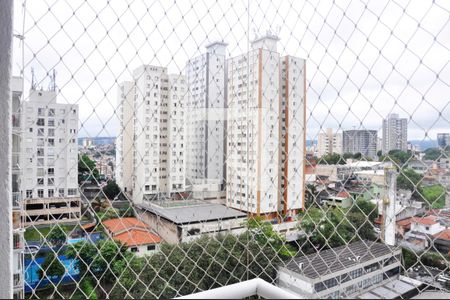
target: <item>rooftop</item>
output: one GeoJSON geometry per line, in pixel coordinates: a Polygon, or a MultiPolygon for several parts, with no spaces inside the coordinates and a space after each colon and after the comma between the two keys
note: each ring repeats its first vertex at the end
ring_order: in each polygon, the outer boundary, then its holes
{"type": "Polygon", "coordinates": [[[424,225],[433,225],[438,223],[435,216],[427,216],[425,217],[414,217],[413,220],[414,223],[418,223],[424,225]]]}
{"type": "Polygon", "coordinates": [[[286,268],[291,271],[301,274],[306,277],[314,279],[334,273],[361,263],[363,263],[385,255],[394,255],[394,249],[384,244],[364,240],[362,241],[354,242],[350,244],[308,255],[294,258],[286,264],[286,268]]]}
{"type": "Polygon", "coordinates": [[[148,230],[149,226],[141,221],[135,218],[130,217],[128,218],[119,218],[102,221],[102,223],[111,233],[116,234],[117,234],[125,230],[129,230],[133,228],[139,228],[148,230]]]}
{"type": "Polygon", "coordinates": [[[137,229],[131,229],[131,230],[114,236],[113,238],[119,241],[129,247],[132,246],[136,246],[150,244],[156,244],[161,242],[161,238],[158,236],[145,230],[137,229]]]}
{"type": "Polygon", "coordinates": [[[172,207],[164,207],[160,205],[147,203],[140,206],[143,209],[169,220],[174,223],[179,224],[192,223],[235,218],[242,218],[247,216],[247,214],[220,204],[202,202],[198,201],[193,202],[189,201],[182,201],[186,203],[183,205],[179,203],[178,206],[172,207]]]}
{"type": "Polygon", "coordinates": [[[434,235],[433,236],[433,237],[446,240],[450,240],[450,229],[445,229],[447,230],[444,230],[434,235]]]}

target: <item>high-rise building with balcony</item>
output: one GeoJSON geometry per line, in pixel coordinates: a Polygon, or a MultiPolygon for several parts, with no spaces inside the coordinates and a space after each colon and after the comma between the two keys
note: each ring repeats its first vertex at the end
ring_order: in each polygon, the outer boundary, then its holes
{"type": "Polygon", "coordinates": [[[437,136],[437,141],[438,147],[443,149],[447,147],[450,147],[450,133],[438,133],[437,136]]]}
{"type": "Polygon", "coordinates": [[[78,147],[77,143],[78,121],[78,105],[56,103],[57,93],[56,87],[48,90],[38,89],[33,85],[29,94],[29,101],[22,102],[22,137],[20,161],[20,189],[24,207],[23,221],[25,226],[31,225],[52,224],[56,222],[80,221],[81,206],[78,188],[78,147]]]}
{"type": "Polygon", "coordinates": [[[392,150],[396,150],[407,151],[407,118],[399,118],[399,114],[389,114],[387,118],[383,120],[382,139],[382,152],[385,154],[392,150]]]}
{"type": "MultiPolygon", "coordinates": [[[[185,77],[181,75],[169,75],[166,68],[148,65],[142,65],[133,72],[135,88],[134,103],[134,118],[133,122],[134,144],[130,146],[134,149],[133,158],[133,201],[139,204],[143,202],[167,198],[185,191],[185,147],[184,112],[184,99],[187,91],[185,77]]],[[[124,149],[130,148],[128,145],[123,145],[124,149]]],[[[125,183],[130,179],[124,178],[125,183]]]]}
{"type": "Polygon", "coordinates": [[[355,154],[360,153],[364,157],[375,158],[377,153],[377,145],[378,139],[376,130],[347,130],[343,132],[343,153],[348,153],[355,154]]]}
{"type": "Polygon", "coordinates": [[[332,128],[328,128],[327,127],[326,132],[320,132],[318,136],[318,146],[317,155],[320,157],[329,154],[334,154],[332,153],[341,154],[343,153],[342,148],[343,144],[342,137],[342,133],[333,133],[333,132],[332,128]]]}
{"type": "Polygon", "coordinates": [[[19,299],[24,297],[23,293],[24,289],[23,270],[23,242],[24,238],[23,233],[23,228],[21,220],[21,216],[23,211],[23,205],[21,200],[20,185],[20,164],[21,142],[22,131],[21,124],[21,99],[23,91],[23,79],[20,77],[13,77],[11,82],[12,86],[12,192],[13,206],[12,204],[13,236],[13,280],[14,298],[19,299]]]}
{"type": "Polygon", "coordinates": [[[305,60],[289,56],[281,58],[277,50],[278,37],[269,34],[252,42],[252,48],[250,52],[228,59],[228,90],[227,105],[228,111],[227,134],[227,205],[251,214],[262,215],[272,218],[283,212],[288,214],[302,208],[303,199],[305,130],[305,60]]]}
{"type": "Polygon", "coordinates": [[[129,194],[133,188],[133,158],[134,150],[133,146],[134,136],[134,106],[135,86],[133,81],[126,81],[119,84],[118,99],[118,106],[117,111],[120,124],[120,130],[116,139],[116,158],[115,179],[122,192],[129,194]]]}
{"type": "Polygon", "coordinates": [[[186,66],[186,77],[188,89],[185,108],[187,112],[186,117],[186,179],[193,185],[206,185],[218,191],[223,190],[225,179],[225,143],[226,114],[225,110],[226,92],[226,43],[220,42],[215,42],[208,45],[206,53],[189,60],[186,66]]]}

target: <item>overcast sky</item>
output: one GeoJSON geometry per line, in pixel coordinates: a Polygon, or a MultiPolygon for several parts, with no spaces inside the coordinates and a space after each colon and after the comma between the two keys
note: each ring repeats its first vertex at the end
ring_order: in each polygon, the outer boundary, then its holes
{"type": "MultiPolygon", "coordinates": [[[[436,132],[450,132],[450,1],[414,0],[410,1],[392,0],[352,1],[348,0],[298,1],[250,1],[250,8],[245,1],[166,1],[77,1],[27,1],[24,12],[21,1],[17,0],[15,14],[15,32],[22,35],[22,23],[25,16],[24,76],[26,91],[31,83],[31,67],[34,68],[38,84],[47,89],[48,84],[47,71],[57,70],[57,84],[61,91],[58,101],[62,103],[77,103],[80,107],[80,136],[115,136],[119,130],[115,110],[117,106],[117,83],[131,78],[132,70],[143,64],[167,66],[170,73],[182,73],[187,60],[204,52],[204,46],[212,41],[223,40],[228,43],[227,56],[235,56],[245,52],[256,33],[262,34],[269,30],[279,33],[280,41],[278,47],[280,53],[302,57],[307,60],[307,139],[316,139],[319,129],[328,127],[344,129],[363,128],[380,130],[383,117],[392,111],[409,119],[409,139],[436,139],[436,132]]],[[[16,39],[14,71],[18,75],[22,67],[22,49],[16,39]]]]}

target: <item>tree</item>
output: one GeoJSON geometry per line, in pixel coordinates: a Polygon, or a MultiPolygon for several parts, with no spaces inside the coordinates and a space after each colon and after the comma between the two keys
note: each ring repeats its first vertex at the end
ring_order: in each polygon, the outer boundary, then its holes
{"type": "Polygon", "coordinates": [[[353,158],[353,154],[351,153],[347,153],[349,152],[343,154],[343,158],[346,159],[353,158]]]}
{"type": "Polygon", "coordinates": [[[320,164],[346,164],[346,161],[341,155],[333,153],[334,154],[328,154],[323,156],[319,159],[317,163],[320,164]]]}
{"type": "Polygon", "coordinates": [[[424,157],[422,158],[425,160],[431,160],[435,161],[442,157],[448,157],[450,148],[447,150],[442,149],[438,148],[429,148],[424,151],[425,153],[424,157]]]}
{"type": "Polygon", "coordinates": [[[84,180],[89,179],[87,178],[92,178],[96,180],[99,178],[99,172],[97,168],[96,169],[96,165],[95,161],[91,160],[88,155],[84,154],[80,156],[79,155],[78,168],[78,178],[80,183],[84,180]]]}
{"type": "Polygon", "coordinates": [[[359,213],[364,215],[369,221],[373,223],[378,216],[378,209],[376,205],[371,202],[366,200],[362,198],[358,198],[351,208],[350,207],[350,212],[353,213],[359,213]]]}
{"type": "Polygon", "coordinates": [[[382,151],[380,150],[378,151],[377,152],[377,157],[380,157],[378,158],[382,157],[382,151]]]}
{"type": "Polygon", "coordinates": [[[107,183],[107,184],[103,189],[103,193],[105,194],[108,199],[112,200],[116,198],[121,192],[121,191],[119,187],[114,180],[112,180],[107,183]]]}
{"type": "Polygon", "coordinates": [[[398,167],[402,168],[406,166],[406,163],[411,159],[413,155],[411,151],[406,152],[399,150],[390,150],[386,158],[395,163],[398,167]]]}
{"type": "Polygon", "coordinates": [[[361,159],[362,158],[362,154],[359,152],[358,152],[354,154],[353,157],[355,159],[361,159]]]}
{"type": "Polygon", "coordinates": [[[397,178],[397,188],[399,189],[403,189],[413,191],[418,191],[420,187],[421,179],[422,181],[423,176],[411,169],[404,169],[402,170],[401,170],[397,178]]]}
{"type": "Polygon", "coordinates": [[[422,187],[420,191],[420,194],[427,205],[428,206],[434,209],[439,209],[444,208],[445,204],[445,192],[446,194],[445,188],[441,185],[436,185],[432,186],[422,187]]]}
{"type": "Polygon", "coordinates": [[[112,283],[115,278],[112,272],[112,267],[109,265],[115,261],[123,260],[126,249],[121,243],[113,240],[101,240],[98,244],[94,244],[89,241],[81,241],[77,243],[69,245],[65,255],[75,261],[74,266],[80,273],[80,277],[86,274],[89,276],[94,276],[98,279],[103,280],[108,283],[112,283]]]}
{"type": "Polygon", "coordinates": [[[48,252],[48,253],[43,263],[42,263],[38,272],[39,279],[45,278],[50,279],[56,276],[60,277],[64,275],[65,273],[65,269],[64,265],[63,265],[55,254],[54,252],[48,252]]]}
{"type": "Polygon", "coordinates": [[[47,237],[47,240],[54,246],[60,247],[61,246],[66,242],[67,234],[60,226],[56,225],[53,225],[47,237]]]}

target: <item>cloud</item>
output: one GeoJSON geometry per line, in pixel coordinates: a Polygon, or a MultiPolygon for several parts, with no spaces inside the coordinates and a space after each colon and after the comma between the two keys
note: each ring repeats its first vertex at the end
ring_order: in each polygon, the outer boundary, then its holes
{"type": "MultiPolygon", "coordinates": [[[[171,1],[154,2],[136,1],[54,1],[48,5],[38,1],[27,1],[24,15],[20,6],[16,6],[15,31],[21,32],[22,16],[25,16],[24,78],[26,87],[30,85],[30,68],[34,66],[39,84],[46,86],[46,72],[57,69],[57,83],[61,90],[59,102],[76,103],[80,106],[80,136],[115,135],[119,128],[116,114],[117,82],[131,79],[133,69],[142,64],[166,65],[172,73],[182,73],[187,60],[203,52],[206,44],[217,39],[228,42],[227,54],[231,57],[246,51],[255,33],[262,34],[268,29],[278,33],[281,39],[278,48],[281,53],[307,58],[308,139],[316,137],[320,128],[332,127],[343,129],[359,128],[380,129],[382,120],[389,112],[398,112],[401,116],[409,118],[409,139],[424,139],[426,134],[434,138],[437,132],[449,130],[450,60],[450,29],[448,16],[450,5],[444,1],[369,1],[284,1],[277,3],[266,0],[251,3],[247,9],[245,2],[171,1]]],[[[22,50],[16,42],[14,68],[16,73],[20,70],[22,50]]]]}

